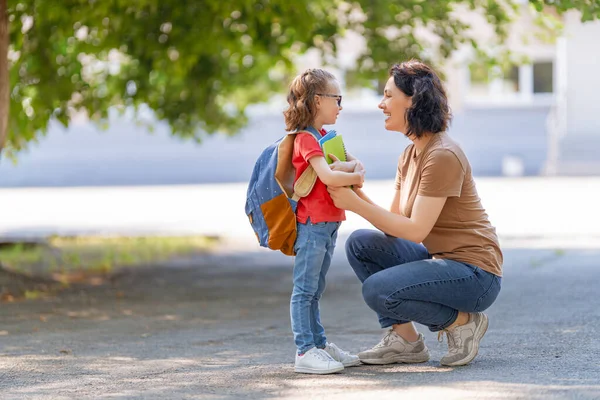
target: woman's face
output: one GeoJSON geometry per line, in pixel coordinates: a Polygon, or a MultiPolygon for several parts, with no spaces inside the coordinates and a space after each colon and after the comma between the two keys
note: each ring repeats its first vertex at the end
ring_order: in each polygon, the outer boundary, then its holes
{"type": "Polygon", "coordinates": [[[393,77],[390,77],[385,85],[384,96],[378,107],[381,109],[386,117],[385,122],[385,130],[397,131],[402,133],[406,133],[407,129],[406,111],[412,106],[412,99],[405,94],[395,85],[393,77]]]}

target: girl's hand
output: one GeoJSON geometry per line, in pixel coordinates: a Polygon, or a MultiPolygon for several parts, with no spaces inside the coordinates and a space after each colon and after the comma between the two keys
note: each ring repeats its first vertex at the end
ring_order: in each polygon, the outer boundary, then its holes
{"type": "Polygon", "coordinates": [[[354,172],[355,168],[355,163],[354,161],[344,162],[340,161],[335,155],[329,153],[329,157],[333,160],[333,163],[329,165],[330,169],[334,171],[350,172],[354,172]]]}
{"type": "Polygon", "coordinates": [[[354,211],[361,200],[357,194],[352,189],[345,187],[328,187],[328,191],[336,207],[345,210],[354,211]]]}
{"type": "Polygon", "coordinates": [[[353,186],[353,188],[359,189],[363,187],[365,172],[365,170],[363,164],[358,160],[354,160],[355,164],[355,167],[353,172],[358,172],[362,174],[363,178],[363,183],[359,184],[353,186]]]}

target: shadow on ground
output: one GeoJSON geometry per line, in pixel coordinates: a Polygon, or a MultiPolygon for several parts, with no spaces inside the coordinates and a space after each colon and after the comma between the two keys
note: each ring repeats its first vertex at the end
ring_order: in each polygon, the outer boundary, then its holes
{"type": "MultiPolygon", "coordinates": [[[[204,398],[396,398],[403,395],[412,398],[492,398],[497,399],[600,398],[600,366],[597,360],[600,348],[596,339],[600,322],[597,293],[599,251],[510,250],[506,252],[506,269],[501,296],[489,312],[491,324],[477,359],[471,365],[460,368],[439,367],[439,360],[446,351],[446,343],[437,343],[437,336],[424,330],[433,359],[421,365],[358,366],[330,376],[299,375],[292,372],[294,347],[289,325],[289,298],[291,287],[291,259],[269,252],[217,254],[172,263],[168,266],[127,271],[110,285],[73,289],[47,299],[5,304],[0,309],[0,344],[0,387],[4,398],[204,398]]],[[[360,287],[339,250],[329,276],[329,284],[322,302],[322,318],[330,340],[353,352],[372,346],[382,335],[373,314],[361,300],[360,287]]]]}

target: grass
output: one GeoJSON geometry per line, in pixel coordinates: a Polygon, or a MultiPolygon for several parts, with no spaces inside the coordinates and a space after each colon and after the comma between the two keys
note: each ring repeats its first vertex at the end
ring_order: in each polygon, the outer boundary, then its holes
{"type": "Polygon", "coordinates": [[[185,236],[183,237],[53,237],[45,244],[18,243],[0,246],[0,260],[4,266],[14,271],[31,275],[38,275],[40,271],[46,274],[65,275],[80,273],[107,274],[117,267],[153,264],[169,260],[177,257],[186,256],[204,251],[214,246],[217,240],[212,238],[196,236],[185,236]]]}

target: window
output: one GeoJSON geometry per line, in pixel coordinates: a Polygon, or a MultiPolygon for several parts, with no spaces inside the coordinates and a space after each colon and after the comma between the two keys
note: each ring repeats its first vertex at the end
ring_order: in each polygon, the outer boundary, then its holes
{"type": "Polygon", "coordinates": [[[553,93],[553,62],[533,62],[533,93],[553,93]]]}
{"type": "Polygon", "coordinates": [[[470,80],[470,94],[477,96],[487,95],[489,90],[489,72],[488,68],[484,65],[478,63],[474,63],[469,66],[470,80]]]}
{"type": "Polygon", "coordinates": [[[519,67],[513,65],[503,68],[497,66],[490,68],[484,64],[474,63],[469,66],[470,80],[470,95],[479,97],[484,96],[495,96],[500,95],[515,94],[519,93],[520,87],[520,80],[519,82],[520,72],[519,67]]]}
{"type": "Polygon", "coordinates": [[[466,101],[472,105],[501,104],[543,104],[551,102],[554,89],[554,61],[540,61],[530,64],[522,65],[494,66],[490,67],[482,63],[473,63],[468,66],[468,85],[466,92],[466,101]]]}
{"type": "Polygon", "coordinates": [[[502,93],[519,93],[520,88],[519,81],[519,76],[520,74],[519,67],[513,65],[503,70],[502,75],[502,79],[503,83],[502,88],[502,93]]]}

